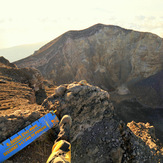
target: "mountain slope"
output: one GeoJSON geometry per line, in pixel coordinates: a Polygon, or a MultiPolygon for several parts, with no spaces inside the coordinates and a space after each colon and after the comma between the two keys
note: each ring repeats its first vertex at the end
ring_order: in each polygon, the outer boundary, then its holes
{"type": "Polygon", "coordinates": [[[79,81],[85,78],[89,83],[97,85],[104,89],[108,91],[119,90],[118,92],[121,94],[125,94],[129,93],[129,86],[133,86],[137,82],[142,80],[155,74],[163,69],[163,39],[153,34],[134,31],[121,28],[122,27],[107,25],[98,24],[87,29],[80,31],[71,31],[67,32],[54,40],[50,42],[41,48],[32,55],[26,58],[15,63],[20,67],[34,67],[40,70],[44,77],[48,79],[52,79],[57,85],[65,83],[69,83],[72,81],[79,81]]]}
{"type": "Polygon", "coordinates": [[[149,105],[153,107],[158,106],[156,107],[163,108],[163,70],[151,76],[136,83],[132,86],[130,88],[131,92],[136,96],[139,101],[140,102],[144,104],[149,105]]]}

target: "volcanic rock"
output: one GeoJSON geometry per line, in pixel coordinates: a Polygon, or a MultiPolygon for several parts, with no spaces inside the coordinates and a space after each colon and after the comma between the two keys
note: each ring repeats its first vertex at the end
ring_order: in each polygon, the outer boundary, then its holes
{"type": "Polygon", "coordinates": [[[120,102],[115,102],[113,101],[115,109],[116,114],[119,116],[121,120],[123,120],[126,124],[129,122],[133,121],[138,122],[142,122],[147,123],[148,121],[151,125],[155,126],[156,132],[157,139],[158,137],[162,143],[163,141],[163,110],[162,108],[158,108],[152,109],[151,107],[145,106],[140,103],[134,98],[130,99],[123,100],[120,102]]]}
{"type": "Polygon", "coordinates": [[[2,66],[2,64],[6,65],[10,67],[15,67],[16,69],[17,66],[15,64],[11,63],[5,58],[2,56],[0,58],[1,67],[2,66]]]}
{"type": "Polygon", "coordinates": [[[148,123],[143,123],[141,122],[137,123],[133,121],[127,124],[127,125],[136,136],[143,140],[143,142],[145,142],[149,147],[152,151],[153,154],[159,154],[163,156],[163,148],[161,144],[159,143],[158,138],[157,140],[155,134],[155,130],[154,126],[150,126],[150,124],[148,123]]]}
{"type": "MultiPolygon", "coordinates": [[[[77,163],[84,162],[97,163],[95,162],[107,163],[116,162],[114,163],[129,162],[139,162],[137,163],[146,162],[150,162],[154,163],[160,161],[163,150],[162,152],[162,146],[157,143],[151,146],[150,137],[152,142],[156,142],[154,128],[147,124],[140,123],[145,126],[144,128],[138,127],[132,132],[119,117],[115,112],[114,108],[109,98],[109,93],[97,87],[91,85],[86,82],[75,82],[70,84],[65,84],[58,87],[57,90],[61,90],[60,95],[56,90],[53,95],[47,98],[42,104],[46,109],[51,110],[57,110],[56,114],[61,118],[62,116],[67,114],[71,115],[72,119],[71,137],[72,151],[72,162],[77,163]],[[141,133],[148,136],[144,140],[140,135],[141,133]],[[152,132],[147,132],[146,129],[147,128],[152,132]],[[156,148],[157,145],[157,150],[152,148],[156,148]],[[134,132],[140,132],[138,134],[134,132]]],[[[127,126],[133,129],[133,121],[132,123],[127,126]]],[[[136,125],[135,121],[134,125],[136,125]]]]}
{"type": "Polygon", "coordinates": [[[1,78],[4,78],[5,76],[5,79],[1,79],[1,81],[4,80],[18,82],[26,84],[29,84],[27,85],[35,90],[33,91],[39,91],[37,90],[42,89],[43,85],[43,78],[41,74],[38,69],[32,68],[22,68],[20,69],[16,67],[16,65],[9,63],[10,62],[2,57],[0,59],[0,74],[1,78]]]}

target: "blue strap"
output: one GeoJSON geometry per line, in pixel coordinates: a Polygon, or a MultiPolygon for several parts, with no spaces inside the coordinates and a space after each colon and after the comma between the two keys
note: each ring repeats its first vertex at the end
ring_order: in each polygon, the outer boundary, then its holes
{"type": "Polygon", "coordinates": [[[32,142],[37,138],[54,126],[60,121],[58,119],[54,112],[50,112],[36,121],[34,122],[30,125],[23,129],[0,144],[0,163],[1,163],[9,158],[15,154],[19,151],[21,150],[32,142]]]}

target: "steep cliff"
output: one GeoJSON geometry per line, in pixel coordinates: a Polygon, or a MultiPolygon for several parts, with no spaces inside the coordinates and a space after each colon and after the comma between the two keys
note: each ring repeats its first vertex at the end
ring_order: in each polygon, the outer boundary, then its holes
{"type": "Polygon", "coordinates": [[[72,81],[78,81],[85,79],[90,83],[99,86],[107,91],[118,90],[118,93],[123,95],[125,94],[132,93],[132,88],[130,91],[129,87],[134,85],[135,83],[147,78],[159,72],[163,69],[163,39],[154,34],[134,31],[121,28],[122,27],[107,25],[98,24],[87,29],[80,31],[70,31],[64,34],[52,41],[47,44],[37,51],[31,56],[19,61],[15,62],[18,67],[34,67],[40,70],[44,76],[48,79],[52,79],[57,85],[65,83],[69,83],[72,81]]]}

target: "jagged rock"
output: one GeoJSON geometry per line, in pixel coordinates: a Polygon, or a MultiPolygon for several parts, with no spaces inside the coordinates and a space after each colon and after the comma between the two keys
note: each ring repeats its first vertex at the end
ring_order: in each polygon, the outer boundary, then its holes
{"type": "Polygon", "coordinates": [[[15,107],[4,111],[5,110],[0,111],[0,142],[1,142],[8,138],[19,131],[39,118],[44,115],[44,108],[35,104],[24,103],[24,101],[22,101],[21,105],[15,107]]]}
{"type": "Polygon", "coordinates": [[[147,123],[148,122],[154,126],[155,126],[156,132],[157,139],[158,137],[162,143],[163,141],[163,110],[162,108],[158,108],[152,109],[151,107],[145,106],[138,102],[138,100],[134,98],[124,99],[121,100],[122,97],[121,96],[113,97],[113,95],[111,95],[111,100],[113,101],[115,109],[116,114],[127,124],[127,123],[132,121],[139,122],[147,123]]]}
{"type": "Polygon", "coordinates": [[[64,93],[66,89],[66,87],[64,86],[60,86],[56,88],[55,91],[55,95],[58,96],[62,96],[64,93]]]}
{"type": "Polygon", "coordinates": [[[13,161],[9,160],[8,160],[4,163],[13,163],[13,161]]]}
{"type": "MultiPolygon", "coordinates": [[[[135,87],[135,83],[153,75],[157,73],[163,69],[163,39],[154,34],[124,29],[117,26],[98,24],[87,29],[80,31],[71,31],[67,32],[44,46],[32,55],[22,60],[15,62],[19,67],[34,67],[40,70],[44,77],[51,79],[58,85],[75,81],[79,81],[85,79],[90,83],[98,86],[105,90],[110,91],[118,89],[120,94],[125,94],[130,92],[128,87],[131,86],[135,87]]],[[[157,101],[157,97],[161,98],[159,93],[162,87],[161,81],[156,91],[156,95],[154,95],[148,91],[148,96],[154,97],[155,101],[157,101]]],[[[150,104],[150,100],[140,100],[145,102],[145,104],[150,104]]],[[[143,92],[147,92],[142,90],[142,96],[140,92],[142,99],[145,98],[143,92]]],[[[160,103],[155,102],[154,106],[160,106],[160,103]]],[[[133,93],[135,92],[132,88],[131,91],[133,93]]]]}
{"type": "Polygon", "coordinates": [[[20,69],[15,66],[3,57],[1,57],[0,60],[0,75],[4,83],[4,81],[3,77],[5,76],[5,79],[12,81],[19,82],[26,84],[28,84],[34,91],[38,91],[38,90],[43,88],[43,78],[41,74],[38,69],[32,68],[22,68],[20,69]]]}
{"type": "Polygon", "coordinates": [[[21,71],[25,74],[23,75],[27,78],[25,79],[21,79],[24,80],[29,80],[27,81],[30,87],[34,89],[34,91],[39,91],[37,90],[43,89],[43,78],[41,74],[37,69],[31,68],[22,68],[21,71]]]}
{"type": "Polygon", "coordinates": [[[162,155],[163,157],[163,148],[162,146],[156,138],[155,134],[155,130],[154,126],[150,126],[149,122],[148,124],[147,122],[146,124],[141,122],[137,123],[133,121],[127,124],[127,125],[135,135],[144,141],[149,147],[152,151],[153,154],[156,154],[161,156],[162,155]]]}
{"type": "Polygon", "coordinates": [[[1,67],[3,63],[4,64],[3,67],[4,65],[15,68],[17,67],[15,64],[11,63],[5,58],[2,56],[0,58],[1,67]]]}
{"type": "MultiPolygon", "coordinates": [[[[126,126],[124,122],[120,120],[118,116],[115,113],[114,108],[109,98],[109,93],[97,87],[93,86],[87,83],[81,84],[81,82],[75,82],[73,83],[64,85],[57,88],[56,89],[63,87],[65,88],[60,95],[56,94],[52,95],[43,102],[43,106],[48,110],[55,109],[57,110],[56,114],[61,118],[63,115],[67,114],[71,115],[72,119],[71,137],[72,149],[72,162],[76,163],[84,162],[97,163],[95,162],[107,163],[116,162],[121,162],[125,163],[130,162],[136,163],[147,162],[157,163],[161,157],[161,149],[157,148],[160,152],[156,154],[151,152],[149,145],[147,144],[126,126]]],[[[140,132],[142,131],[145,135],[146,131],[142,128],[140,132]]],[[[151,127],[148,128],[152,129],[151,127]]]]}

